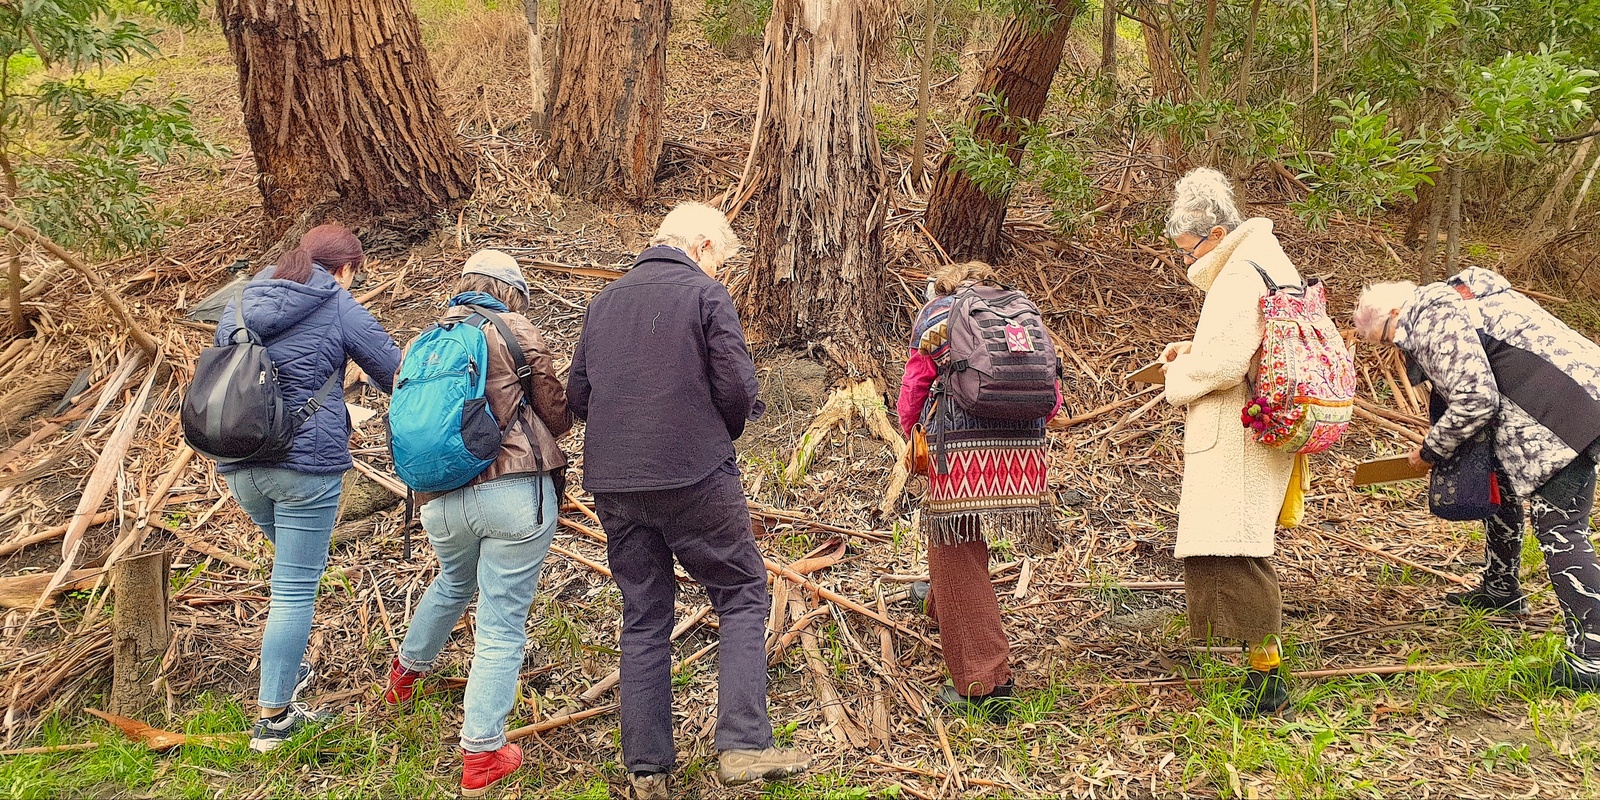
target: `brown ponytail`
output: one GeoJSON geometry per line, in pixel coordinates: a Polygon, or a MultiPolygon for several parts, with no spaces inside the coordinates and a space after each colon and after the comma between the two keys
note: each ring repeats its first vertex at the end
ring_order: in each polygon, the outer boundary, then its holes
{"type": "Polygon", "coordinates": [[[364,260],[364,251],[358,238],[342,226],[335,224],[326,224],[315,227],[304,235],[297,247],[280,257],[273,271],[273,278],[306,284],[313,274],[313,264],[320,264],[331,271],[350,263],[359,267],[364,260]]]}

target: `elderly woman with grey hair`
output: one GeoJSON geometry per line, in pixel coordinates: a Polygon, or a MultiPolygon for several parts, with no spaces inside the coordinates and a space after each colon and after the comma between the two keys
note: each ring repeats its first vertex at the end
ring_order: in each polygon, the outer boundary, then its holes
{"type": "Polygon", "coordinates": [[[1446,281],[1420,287],[1408,282],[1376,284],[1363,291],[1352,319],[1358,336],[1368,342],[1393,344],[1404,353],[1415,378],[1430,381],[1434,421],[1422,445],[1409,456],[1417,468],[1450,460],[1462,445],[1490,426],[1500,473],[1509,486],[1496,515],[1486,520],[1486,562],[1482,585],[1471,591],[1445,595],[1449,604],[1522,615],[1529,611],[1518,579],[1524,521],[1530,516],[1564,618],[1569,654],[1553,671],[1551,682],[1579,690],[1600,689],[1600,566],[1588,535],[1596,482],[1596,458],[1600,453],[1600,347],[1512,288],[1502,275],[1471,267],[1446,281]]]}
{"type": "Polygon", "coordinates": [[[1175,556],[1183,560],[1189,625],[1195,638],[1241,641],[1247,649],[1250,668],[1244,682],[1247,697],[1239,712],[1247,717],[1278,713],[1289,704],[1288,685],[1280,671],[1279,637],[1282,606],[1279,584],[1270,558],[1274,553],[1276,523],[1293,471],[1293,455],[1258,443],[1237,418],[1252,396],[1251,381],[1265,327],[1259,301],[1268,293],[1267,278],[1280,285],[1300,284],[1300,276],[1273,233],[1273,222],[1264,218],[1244,219],[1236,206],[1230,181],[1216,170],[1202,168],[1191,171],[1179,181],[1165,231],[1187,268],[1186,278],[1206,294],[1193,341],[1169,344],[1163,354],[1167,401],[1187,408],[1184,439],[1184,465],[1175,556]]]}

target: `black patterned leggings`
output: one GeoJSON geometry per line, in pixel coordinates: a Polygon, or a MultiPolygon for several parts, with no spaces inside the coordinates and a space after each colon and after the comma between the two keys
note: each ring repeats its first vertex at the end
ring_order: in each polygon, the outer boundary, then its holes
{"type": "MultiPolygon", "coordinates": [[[[1559,475],[1533,494],[1527,509],[1563,615],[1568,647],[1574,657],[1600,668],[1600,565],[1589,537],[1596,482],[1594,463],[1583,457],[1566,469],[1584,471],[1585,475],[1559,475]],[[1551,491],[1545,494],[1556,485],[1563,485],[1564,491],[1551,491]]],[[[1523,500],[1507,494],[1497,516],[1486,519],[1486,562],[1483,587],[1490,593],[1501,597],[1520,596],[1519,569],[1525,520],[1523,500]]]]}

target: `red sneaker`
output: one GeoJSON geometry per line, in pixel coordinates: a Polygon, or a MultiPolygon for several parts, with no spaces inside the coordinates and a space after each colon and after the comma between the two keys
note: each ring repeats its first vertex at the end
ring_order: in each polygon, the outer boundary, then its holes
{"type": "Polygon", "coordinates": [[[414,693],[414,683],[426,673],[404,669],[397,656],[392,662],[387,681],[387,685],[382,698],[387,705],[394,706],[410,701],[414,693]]]}
{"type": "Polygon", "coordinates": [[[488,793],[494,784],[518,769],[522,763],[523,757],[521,747],[514,743],[508,743],[497,751],[474,753],[462,750],[464,763],[460,795],[467,798],[476,798],[488,793]]]}

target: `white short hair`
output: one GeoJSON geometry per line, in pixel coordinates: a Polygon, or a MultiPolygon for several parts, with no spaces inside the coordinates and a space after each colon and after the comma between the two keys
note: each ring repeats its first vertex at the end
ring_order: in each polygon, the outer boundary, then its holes
{"type": "Polygon", "coordinates": [[[714,251],[724,259],[732,258],[741,247],[741,242],[732,229],[725,214],[712,206],[697,202],[683,202],[674,207],[666,216],[651,241],[650,245],[667,245],[687,250],[694,244],[697,237],[704,237],[710,242],[714,251]]]}
{"type": "Polygon", "coordinates": [[[1165,233],[1169,240],[1183,234],[1205,237],[1215,227],[1220,226],[1231,232],[1242,224],[1243,218],[1235,203],[1233,189],[1229,179],[1217,170],[1203,167],[1191,170],[1181,178],[1175,186],[1173,202],[1166,222],[1165,233]]]}
{"type": "Polygon", "coordinates": [[[1411,301],[1417,292],[1417,284],[1409,281],[1375,283],[1364,289],[1359,297],[1352,315],[1352,323],[1358,337],[1366,341],[1378,341],[1382,338],[1384,326],[1392,313],[1411,301]]]}

